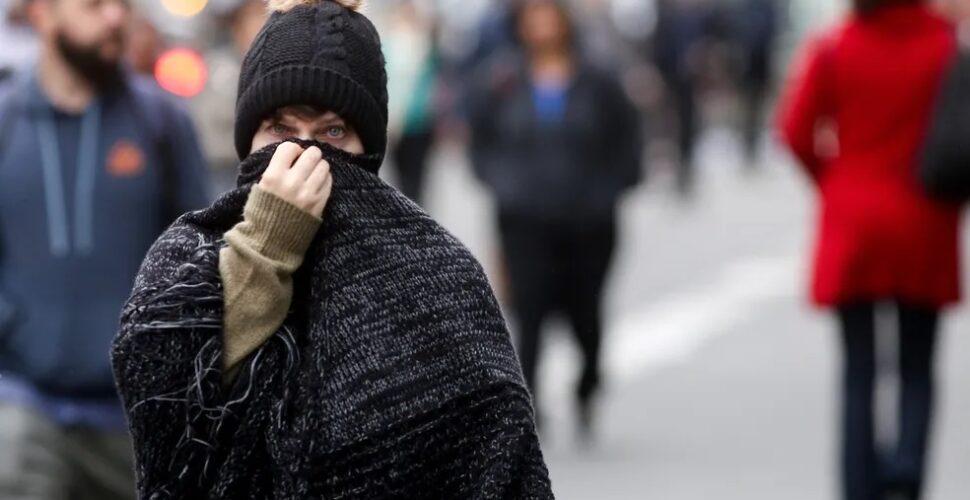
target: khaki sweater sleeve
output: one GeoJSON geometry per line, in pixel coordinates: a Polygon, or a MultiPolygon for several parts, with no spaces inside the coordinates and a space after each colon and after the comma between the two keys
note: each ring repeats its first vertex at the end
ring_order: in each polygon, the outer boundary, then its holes
{"type": "Polygon", "coordinates": [[[293,273],[299,268],[322,220],[263,190],[258,185],[253,187],[244,210],[244,220],[225,234],[227,246],[220,251],[219,267],[223,283],[224,303],[224,340],[223,367],[227,383],[233,378],[240,364],[281,327],[287,315],[293,296],[293,273]]]}

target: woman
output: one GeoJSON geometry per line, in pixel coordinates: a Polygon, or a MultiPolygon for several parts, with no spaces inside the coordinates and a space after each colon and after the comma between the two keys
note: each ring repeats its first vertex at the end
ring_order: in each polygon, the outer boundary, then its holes
{"type": "Polygon", "coordinates": [[[917,182],[916,160],[939,85],[956,47],[952,27],[920,0],[859,0],[847,20],[807,46],[804,66],[791,84],[781,109],[780,124],[782,135],[813,181],[819,193],[820,210],[813,290],[814,303],[837,311],[845,355],[842,457],[843,495],[847,500],[869,500],[894,495],[916,500],[923,490],[934,391],[933,360],[941,309],[960,300],[958,245],[959,209],[926,197],[917,182]],[[879,445],[874,435],[873,398],[876,375],[876,315],[889,305],[894,312],[899,335],[900,408],[898,438],[890,449],[879,445]]]}
{"type": "Polygon", "coordinates": [[[371,22],[358,11],[360,0],[272,0],[272,14],[242,62],[233,141],[241,162],[238,185],[207,209],[184,215],[163,234],[145,258],[112,349],[115,375],[133,437],[139,498],[275,498],[542,499],[553,498],[534,427],[531,404],[501,313],[481,268],[464,247],[377,175],[387,144],[387,82],[379,37],[371,22]]]}
{"type": "Polygon", "coordinates": [[[591,403],[600,379],[601,306],[604,281],[612,259],[616,233],[616,204],[623,191],[637,183],[640,169],[641,145],[637,112],[613,76],[593,67],[580,53],[568,13],[560,3],[550,0],[524,1],[511,16],[519,38],[520,50],[500,55],[478,79],[469,106],[473,137],[473,161],[477,174],[494,193],[499,211],[499,227],[511,284],[512,302],[518,321],[518,350],[528,384],[535,394],[537,387],[535,377],[541,326],[551,313],[562,311],[570,321],[583,353],[583,371],[576,389],[582,431],[590,431],[591,403]]]}

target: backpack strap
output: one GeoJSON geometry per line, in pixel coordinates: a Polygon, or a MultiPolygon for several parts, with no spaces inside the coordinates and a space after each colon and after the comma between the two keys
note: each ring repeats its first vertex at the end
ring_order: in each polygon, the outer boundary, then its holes
{"type": "MultiPolygon", "coordinates": [[[[23,99],[19,99],[25,91],[26,87],[22,82],[16,81],[8,85],[13,88],[0,95],[0,164],[2,166],[3,158],[6,154],[16,117],[17,105],[23,99]]],[[[18,312],[15,306],[8,300],[8,296],[0,291],[0,343],[2,343],[11,332],[17,317],[18,312]]]]}
{"type": "Polygon", "coordinates": [[[7,147],[15,122],[17,107],[23,100],[24,95],[26,91],[26,85],[21,81],[14,81],[10,85],[11,89],[4,93],[0,93],[0,161],[7,152],[7,147]]]}

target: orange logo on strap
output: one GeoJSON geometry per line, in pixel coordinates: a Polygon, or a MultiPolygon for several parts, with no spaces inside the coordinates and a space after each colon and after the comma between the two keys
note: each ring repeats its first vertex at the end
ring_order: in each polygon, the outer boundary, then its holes
{"type": "Polygon", "coordinates": [[[144,171],[145,165],[145,158],[140,148],[131,142],[123,140],[116,143],[111,150],[108,157],[107,166],[109,173],[117,177],[130,177],[139,175],[144,171]]]}

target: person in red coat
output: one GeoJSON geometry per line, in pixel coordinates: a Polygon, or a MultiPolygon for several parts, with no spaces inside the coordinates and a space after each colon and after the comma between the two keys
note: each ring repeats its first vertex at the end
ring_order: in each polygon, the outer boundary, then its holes
{"type": "Polygon", "coordinates": [[[857,0],[846,20],[808,43],[803,59],[783,98],[779,119],[782,136],[811,179],[819,197],[818,231],[812,293],[814,303],[838,311],[845,354],[842,448],[843,498],[849,500],[920,497],[922,489],[933,398],[933,357],[941,309],[960,300],[959,208],[925,196],[917,180],[917,161],[939,86],[957,48],[953,27],[921,0],[857,0]],[[876,374],[876,316],[888,311],[894,313],[899,335],[900,406],[899,435],[892,448],[879,446],[875,439],[873,409],[876,374]]]}

